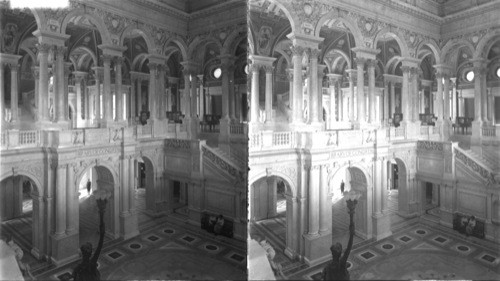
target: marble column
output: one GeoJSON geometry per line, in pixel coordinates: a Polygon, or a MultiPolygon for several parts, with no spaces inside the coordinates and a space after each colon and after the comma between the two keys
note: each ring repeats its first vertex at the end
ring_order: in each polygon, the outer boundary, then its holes
{"type": "Polygon", "coordinates": [[[191,118],[197,118],[197,89],[198,79],[196,74],[194,73],[196,72],[192,72],[191,77],[191,104],[190,102],[191,109],[190,107],[191,118]]]}
{"type": "Polygon", "coordinates": [[[365,123],[366,119],[366,108],[365,104],[364,85],[364,65],[366,61],[366,59],[360,58],[356,58],[357,72],[357,122],[360,123],[365,123]]]}
{"type": "Polygon", "coordinates": [[[482,74],[477,77],[480,81],[481,85],[481,101],[482,107],[481,112],[483,116],[483,120],[486,122],[490,122],[491,121],[488,114],[488,94],[486,81],[488,69],[486,65],[482,74]]]}
{"type": "Polygon", "coordinates": [[[235,108],[236,110],[235,103],[236,102],[234,76],[235,68],[234,64],[231,64],[228,69],[229,87],[228,97],[229,107],[229,115],[231,120],[235,120],[236,119],[236,115],[235,108]]]}
{"type": "Polygon", "coordinates": [[[81,120],[83,114],[81,98],[82,94],[82,82],[86,74],[85,72],[74,71],[73,74],[75,78],[76,98],[75,115],[77,116],[77,120],[81,120]]]}
{"type": "MultiPolygon", "coordinates": [[[[199,107],[200,117],[199,115],[200,120],[203,120],[206,113],[205,108],[205,96],[203,84],[203,76],[202,74],[197,76],[198,78],[198,83],[199,89],[198,87],[199,95],[199,107]]],[[[234,77],[233,78],[234,80],[234,77]]]]}
{"type": "Polygon", "coordinates": [[[375,83],[375,68],[377,61],[372,59],[368,61],[368,87],[369,119],[369,123],[378,123],[376,117],[376,109],[375,105],[376,105],[375,83]]]}
{"type": "Polygon", "coordinates": [[[437,90],[435,100],[435,108],[436,116],[438,121],[442,121],[443,119],[443,84],[442,80],[443,78],[443,74],[441,71],[437,71],[436,74],[437,90]]]}
{"type": "Polygon", "coordinates": [[[133,157],[129,157],[131,158],[128,158],[129,164],[129,168],[128,172],[129,178],[128,180],[129,184],[128,190],[125,192],[128,192],[128,197],[129,203],[125,206],[128,206],[128,211],[133,214],[135,211],[135,192],[134,181],[134,177],[136,173],[137,165],[137,163],[133,157]]]}
{"type": "Polygon", "coordinates": [[[403,73],[403,82],[401,94],[401,112],[403,116],[402,120],[407,122],[411,120],[410,103],[410,94],[409,79],[410,71],[411,67],[407,66],[402,66],[401,69],[403,73]]]}
{"type": "Polygon", "coordinates": [[[415,68],[411,68],[411,88],[409,92],[410,94],[411,92],[411,97],[410,101],[411,103],[410,107],[411,107],[412,116],[411,121],[415,122],[419,120],[419,114],[418,116],[419,110],[419,100],[418,85],[419,77],[418,70],[415,66],[415,68]]]}
{"type": "MultiPolygon", "coordinates": [[[[148,105],[148,109],[150,113],[150,120],[156,119],[157,115],[156,107],[157,105],[156,87],[157,83],[156,82],[158,75],[157,68],[158,64],[150,62],[148,63],[149,71],[149,78],[148,105]]],[[[188,82],[185,86],[187,95],[189,96],[189,80],[188,82]]],[[[187,108],[189,108],[189,103],[187,103],[187,108]]],[[[185,117],[188,117],[187,113],[185,117]]]]}
{"type": "Polygon", "coordinates": [[[449,76],[446,72],[443,76],[444,80],[443,93],[444,100],[443,98],[443,118],[444,120],[449,121],[450,117],[450,92],[449,85],[450,79],[449,81],[449,76]]]}
{"type": "Polygon", "coordinates": [[[11,109],[12,117],[11,122],[13,123],[17,122],[19,118],[18,109],[18,99],[19,95],[18,82],[18,73],[19,65],[16,63],[10,65],[11,75],[11,109]]]}
{"type": "Polygon", "coordinates": [[[321,95],[318,92],[318,57],[321,50],[315,49],[311,49],[310,52],[310,80],[311,85],[310,89],[312,89],[309,94],[309,109],[310,107],[309,114],[309,119],[311,123],[316,123],[320,122],[320,111],[323,111],[319,108],[319,100],[321,95]]]}
{"type": "Polygon", "coordinates": [[[320,210],[319,233],[322,234],[327,233],[331,228],[331,221],[332,215],[331,210],[331,198],[328,191],[328,173],[326,165],[320,165],[320,184],[319,188],[320,210]]]}
{"type": "Polygon", "coordinates": [[[355,117],[355,113],[354,115],[355,110],[354,99],[355,99],[354,86],[354,77],[356,70],[352,69],[350,70],[346,70],[347,74],[348,72],[349,88],[349,102],[348,106],[349,110],[349,120],[350,122],[354,122],[356,120],[355,117]]]}
{"type": "MultiPolygon", "coordinates": [[[[39,109],[40,111],[39,104],[40,95],[39,90],[39,74],[40,76],[39,67],[35,65],[32,69],[35,84],[34,87],[35,87],[34,92],[34,100],[37,111],[35,118],[36,121],[38,121],[39,115],[39,109]]],[[[0,77],[0,91],[3,91],[3,77],[0,77]]],[[[3,105],[4,101],[1,97],[0,99],[2,103],[2,107],[3,109],[3,105]]],[[[4,111],[2,109],[1,113],[2,118],[4,117],[3,113],[4,111]]],[[[0,72],[3,72],[3,68],[2,66],[1,71],[0,72]]]]}
{"type": "Polygon", "coordinates": [[[259,123],[259,74],[260,66],[254,63],[251,66],[252,77],[251,92],[251,103],[250,108],[251,112],[250,121],[252,123],[259,123]]]}
{"type": "Polygon", "coordinates": [[[388,124],[388,121],[390,117],[389,108],[390,110],[389,103],[389,95],[390,97],[389,90],[389,83],[388,81],[384,81],[384,87],[383,102],[384,106],[383,115],[383,124],[386,125],[388,124]]]}
{"type": "MultiPolygon", "coordinates": [[[[5,66],[4,62],[0,62],[0,114],[1,122],[3,123],[5,119],[5,93],[4,91],[5,87],[4,74],[5,66]]],[[[36,79],[38,76],[35,74],[35,85],[39,80],[36,79]]],[[[38,74],[40,74],[36,71],[39,69],[33,71],[38,74]]],[[[38,108],[39,108],[39,104],[37,103],[36,103],[38,108]]],[[[35,86],[35,90],[39,87],[35,86]]],[[[35,93],[35,99],[37,95],[35,93]]],[[[37,118],[38,120],[38,115],[37,118]]]]}
{"type": "Polygon", "coordinates": [[[49,97],[48,99],[49,94],[48,90],[49,80],[48,57],[48,53],[51,45],[44,44],[37,45],[39,57],[39,68],[40,72],[39,87],[39,97],[38,112],[39,116],[38,120],[44,122],[49,122],[49,97]]]}
{"type": "Polygon", "coordinates": [[[333,129],[333,125],[336,121],[336,112],[335,93],[336,80],[335,78],[330,76],[329,79],[330,102],[330,129],[333,129]]]}
{"type": "Polygon", "coordinates": [[[223,56],[222,58],[221,56],[221,68],[222,72],[221,76],[222,82],[222,114],[221,119],[222,119],[230,120],[229,111],[229,70],[230,66],[233,62],[232,58],[231,58],[227,56],[223,56]]]}
{"type": "Polygon", "coordinates": [[[388,195],[389,183],[388,179],[389,179],[388,171],[388,167],[390,164],[390,162],[386,162],[383,158],[381,166],[382,172],[381,178],[382,176],[382,213],[387,214],[389,210],[388,207],[388,195]]]}
{"type": "Polygon", "coordinates": [[[289,108],[292,109],[294,108],[293,103],[293,88],[294,84],[293,75],[293,67],[292,69],[288,69],[286,70],[289,83],[289,108]]]}
{"type": "Polygon", "coordinates": [[[125,157],[123,157],[120,162],[121,170],[121,184],[122,184],[120,193],[121,195],[121,208],[120,208],[122,216],[123,216],[123,214],[129,213],[129,203],[130,201],[129,196],[130,190],[129,192],[130,186],[133,182],[133,181],[134,180],[130,181],[130,174],[133,174],[133,166],[129,168],[129,161],[130,160],[125,157]]]}
{"type": "Polygon", "coordinates": [[[57,168],[56,189],[56,206],[55,213],[56,217],[55,228],[55,236],[63,236],[65,232],[66,228],[66,215],[67,217],[66,202],[67,198],[66,197],[66,166],[60,164],[57,168]]]}
{"type": "Polygon", "coordinates": [[[77,227],[76,222],[78,221],[77,212],[79,207],[78,202],[77,186],[74,179],[74,165],[69,163],[66,167],[67,174],[66,177],[66,234],[72,234],[77,231],[77,227]]]}
{"type": "Polygon", "coordinates": [[[123,119],[123,102],[122,81],[122,68],[123,58],[121,57],[115,57],[114,64],[115,62],[115,104],[116,108],[115,111],[116,115],[115,117],[115,121],[122,121],[123,119]]]}
{"type": "Polygon", "coordinates": [[[136,87],[137,79],[137,78],[131,76],[131,86],[129,98],[129,106],[130,110],[128,116],[129,119],[132,123],[135,119],[136,113],[136,91],[137,85],[136,87]]]}
{"type": "Polygon", "coordinates": [[[110,64],[112,59],[112,55],[102,55],[103,65],[103,79],[103,100],[102,98],[103,106],[103,121],[107,126],[113,119],[113,105],[111,93],[111,81],[110,64]]]}
{"type": "Polygon", "coordinates": [[[319,228],[318,222],[319,218],[319,192],[320,166],[311,166],[309,173],[309,187],[308,189],[309,193],[308,197],[310,198],[308,203],[309,209],[308,216],[309,214],[309,222],[308,235],[314,236],[318,234],[319,228]]]}
{"type": "Polygon", "coordinates": [[[190,118],[190,78],[190,71],[189,69],[185,69],[183,70],[184,82],[184,89],[182,102],[181,107],[182,112],[185,116],[186,118],[190,118]]]}
{"type": "Polygon", "coordinates": [[[140,116],[141,112],[142,110],[143,112],[143,108],[142,91],[142,78],[140,77],[138,77],[137,82],[136,97],[137,95],[137,109],[136,116],[140,116]]]}
{"type": "Polygon", "coordinates": [[[96,88],[95,101],[95,121],[96,119],[99,124],[101,120],[101,73],[102,73],[100,68],[98,67],[94,67],[93,69],[95,73],[95,83],[96,88]]]}
{"type": "Polygon", "coordinates": [[[265,122],[268,123],[272,122],[272,104],[273,94],[272,96],[273,88],[273,71],[274,67],[270,65],[264,66],[266,76],[265,99],[265,116],[266,114],[265,122]]]}
{"type": "Polygon", "coordinates": [[[390,84],[390,94],[391,106],[391,110],[389,118],[392,118],[396,112],[396,105],[395,88],[395,82],[391,81],[390,84]]]}
{"type": "Polygon", "coordinates": [[[303,121],[302,116],[303,92],[302,85],[303,87],[302,72],[302,60],[304,48],[300,46],[292,46],[291,49],[292,53],[293,73],[293,122],[296,123],[302,123],[303,121]]]}
{"type": "Polygon", "coordinates": [[[66,52],[67,48],[62,46],[57,46],[59,47],[55,47],[56,59],[56,66],[55,73],[54,77],[58,77],[55,80],[54,88],[57,89],[55,96],[54,108],[56,109],[56,118],[57,122],[64,122],[69,120],[65,114],[67,105],[65,102],[65,95],[67,95],[67,89],[64,88],[64,56],[66,52]]]}

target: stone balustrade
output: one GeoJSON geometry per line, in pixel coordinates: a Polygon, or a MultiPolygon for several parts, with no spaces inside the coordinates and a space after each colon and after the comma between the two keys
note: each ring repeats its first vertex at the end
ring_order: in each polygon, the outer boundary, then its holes
{"type": "Polygon", "coordinates": [[[41,136],[40,131],[34,130],[24,131],[14,130],[3,131],[2,136],[1,145],[2,149],[9,149],[22,148],[37,147],[41,145],[41,136]]]}
{"type": "Polygon", "coordinates": [[[482,129],[481,136],[486,137],[496,137],[496,128],[493,126],[489,127],[483,127],[482,129]]]}

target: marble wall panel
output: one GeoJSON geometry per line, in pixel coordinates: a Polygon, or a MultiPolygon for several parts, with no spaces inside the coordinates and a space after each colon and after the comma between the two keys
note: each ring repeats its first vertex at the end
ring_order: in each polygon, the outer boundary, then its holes
{"type": "Polygon", "coordinates": [[[459,190],[458,192],[457,201],[458,211],[467,214],[478,216],[486,219],[487,209],[486,211],[487,205],[487,199],[486,195],[471,193],[465,190],[459,190]]]}

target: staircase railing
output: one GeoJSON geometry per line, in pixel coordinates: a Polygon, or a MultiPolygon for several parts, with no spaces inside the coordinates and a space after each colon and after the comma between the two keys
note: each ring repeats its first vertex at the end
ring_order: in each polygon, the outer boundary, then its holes
{"type": "Polygon", "coordinates": [[[202,153],[204,158],[208,160],[213,164],[230,175],[240,180],[243,176],[243,172],[237,165],[233,164],[230,160],[216,152],[216,151],[207,145],[202,144],[201,147],[202,153]]]}
{"type": "Polygon", "coordinates": [[[497,179],[499,174],[494,173],[490,168],[485,165],[478,159],[468,153],[460,147],[454,147],[455,153],[455,158],[461,162],[483,178],[490,184],[497,184],[499,183],[497,179]]]}

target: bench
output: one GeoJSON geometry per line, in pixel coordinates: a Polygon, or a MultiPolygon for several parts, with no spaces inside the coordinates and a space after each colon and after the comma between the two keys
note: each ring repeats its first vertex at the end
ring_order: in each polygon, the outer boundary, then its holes
{"type": "MultiPolygon", "coordinates": [[[[466,234],[466,226],[463,225],[462,220],[465,217],[467,220],[470,216],[471,215],[462,214],[464,213],[455,212],[453,218],[453,229],[459,232],[459,233],[466,234]]],[[[485,235],[485,221],[476,217],[475,219],[476,223],[475,226],[470,235],[479,238],[484,239],[485,235]]]]}
{"type": "MultiPolygon", "coordinates": [[[[204,212],[203,211],[201,218],[201,228],[206,230],[206,231],[210,233],[214,233],[214,224],[210,224],[210,217],[217,217],[218,215],[212,213],[204,212]]],[[[227,237],[232,238],[234,234],[234,223],[230,218],[226,217],[224,217],[224,223],[220,234],[218,235],[222,235],[227,237]]]]}

